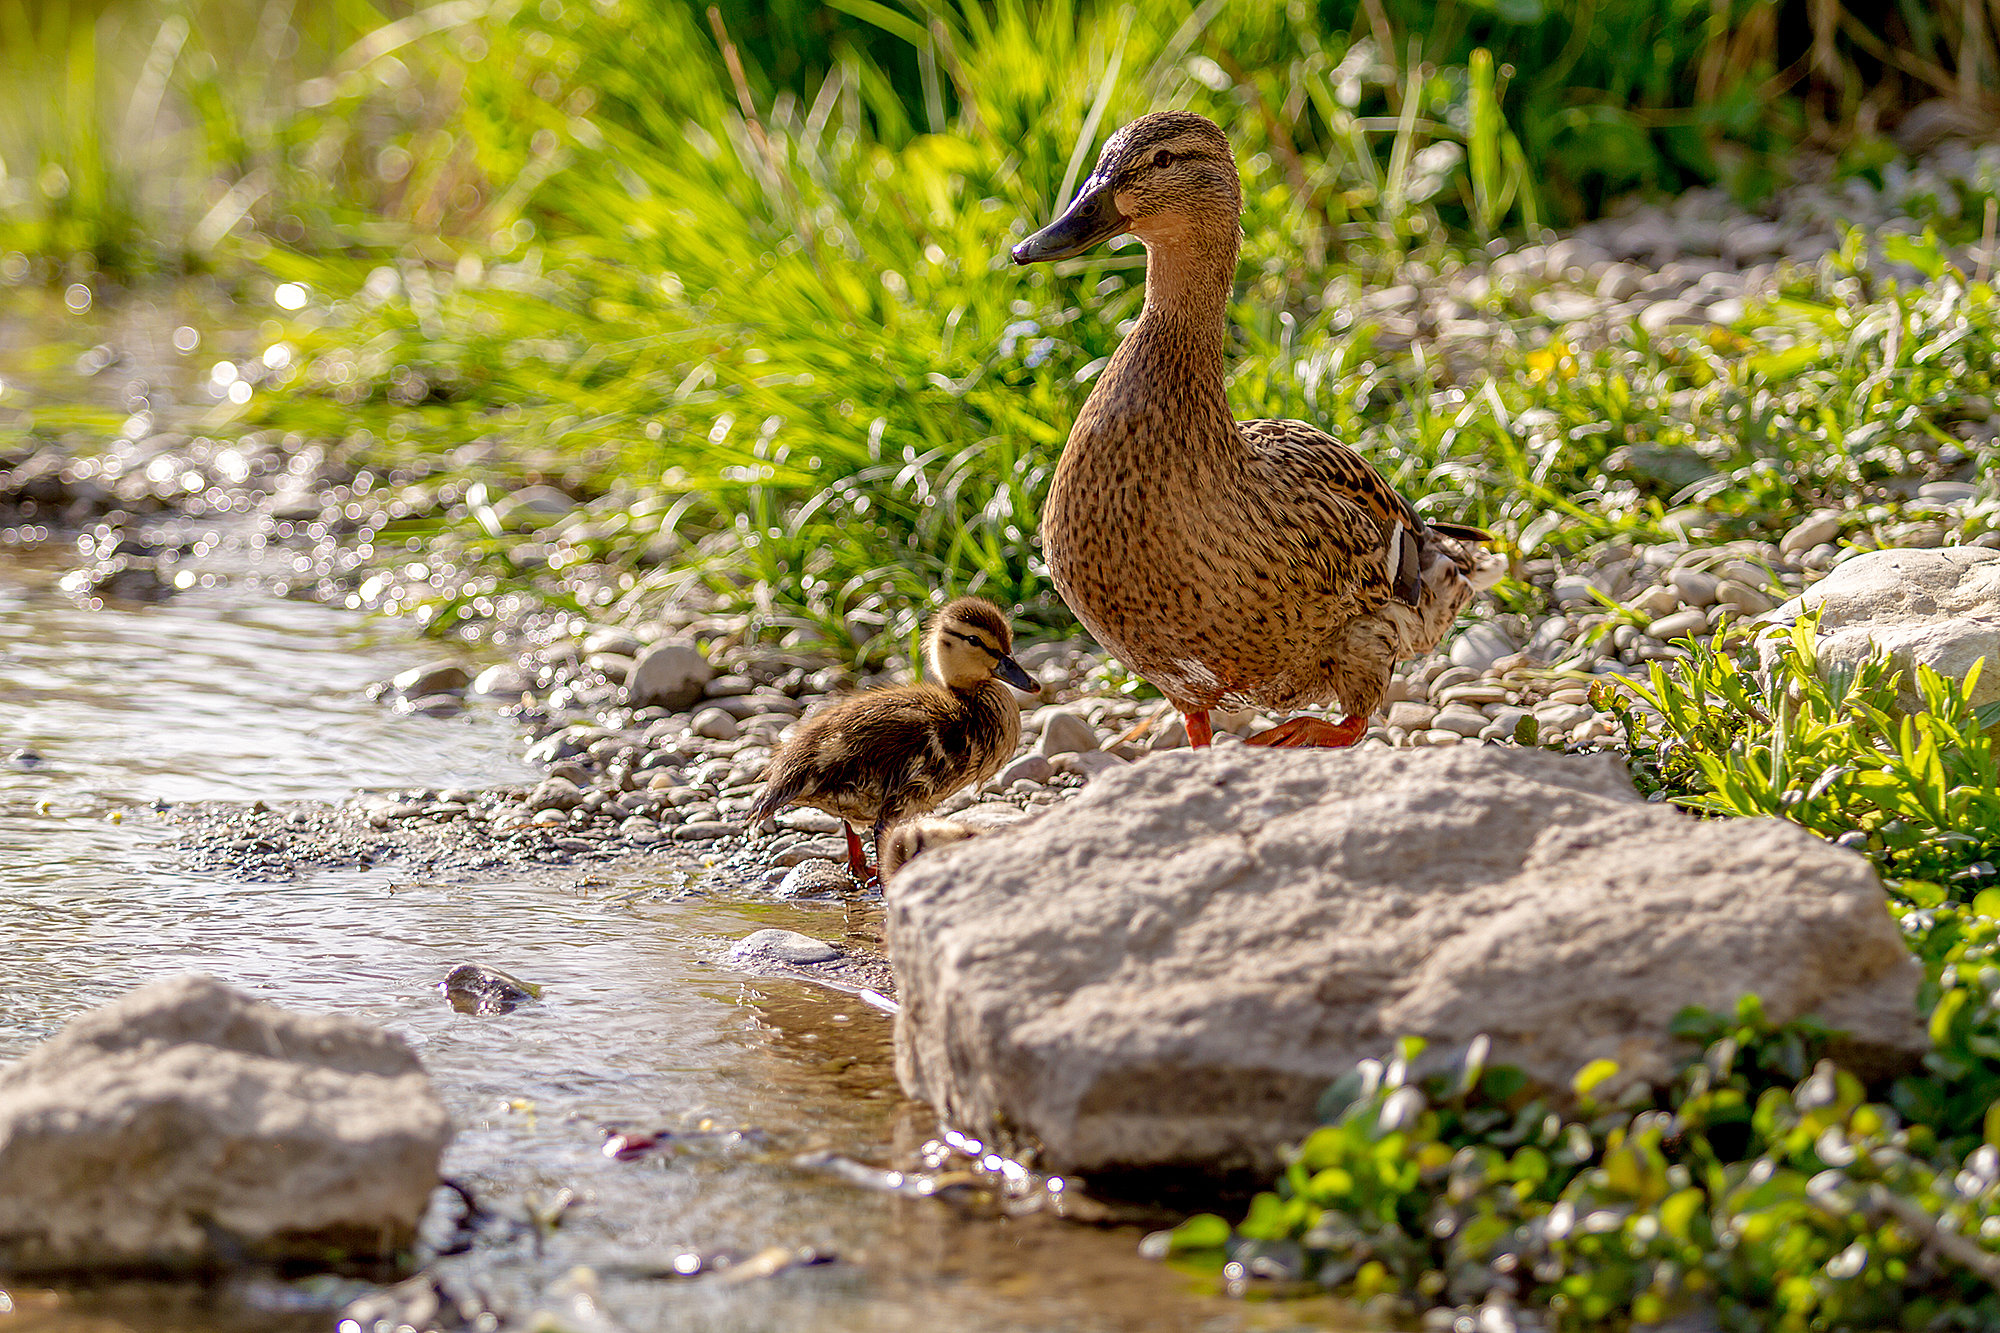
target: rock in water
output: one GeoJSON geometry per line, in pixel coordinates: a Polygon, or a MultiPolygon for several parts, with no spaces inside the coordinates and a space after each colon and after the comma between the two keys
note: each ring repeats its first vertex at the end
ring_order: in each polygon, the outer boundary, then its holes
{"type": "Polygon", "coordinates": [[[1679,1056],[1668,1025],[1687,1004],[1725,1011],[1753,991],[1777,1023],[1809,1013],[1850,1034],[1838,1055],[1870,1076],[1913,1065],[1927,1043],[1915,1009],[1919,976],[1866,861],[1779,820],[1703,820],[1637,798],[1618,759],[1493,748],[1279,752],[1232,747],[1162,754],[1098,779],[1073,803],[906,869],[886,890],[887,934],[900,994],[895,1066],[904,1088],[974,1134],[1039,1140],[1043,1165],[1056,1170],[1273,1167],[1278,1147],[1313,1128],[1315,1101],[1334,1078],[1408,1033],[1428,1038],[1439,1061],[1486,1033],[1493,1064],[1514,1064],[1560,1102],[1579,1067],[1602,1056],[1619,1062],[1622,1079],[1665,1080],[1679,1056]]]}
{"type": "Polygon", "coordinates": [[[149,986],[73,1020],[64,1030],[0,1072],[0,1272],[104,1270],[208,1271],[244,1260],[312,1265],[396,1262],[412,1245],[450,1135],[449,1119],[414,1054],[397,1036],[342,1017],[293,1014],[253,999],[207,976],[190,975],[149,986]]]}
{"type": "Polygon", "coordinates": [[[1771,613],[1769,619],[1787,625],[1806,612],[1818,609],[1816,651],[1821,667],[1858,664],[1880,647],[1905,674],[1899,693],[1903,708],[1914,710],[1922,705],[1913,675],[1918,662],[1961,682],[1976,659],[1986,658],[1980,681],[1971,698],[1976,705],[2000,699],[2000,552],[1974,546],[1936,549],[1884,549],[1857,556],[1839,565],[1823,580],[1771,613]]]}

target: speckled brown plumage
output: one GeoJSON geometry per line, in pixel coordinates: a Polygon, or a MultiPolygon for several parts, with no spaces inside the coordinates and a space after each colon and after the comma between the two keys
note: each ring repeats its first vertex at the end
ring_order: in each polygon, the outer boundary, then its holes
{"type": "Polygon", "coordinates": [[[1012,755],[1020,736],[1019,706],[1000,673],[1029,689],[1032,684],[1011,657],[1011,631],[998,609],[980,598],[959,598],[935,616],[927,645],[933,673],[942,681],[868,691],[832,702],[804,720],[769,763],[765,786],[749,815],[755,822],[791,805],[808,805],[874,831],[929,810],[961,788],[990,778],[1012,755]]]}
{"type": "Polygon", "coordinates": [[[1130,229],[1148,246],[1147,294],[1141,317],[1099,378],[1072,429],[1041,522],[1053,582],[1095,638],[1191,715],[1223,703],[1285,709],[1337,701],[1349,715],[1364,716],[1379,706],[1395,661],[1433,649],[1496,561],[1477,552],[1478,529],[1428,524],[1355,452],[1304,422],[1233,419],[1224,390],[1227,304],[1238,253],[1240,196],[1233,156],[1219,129],[1199,115],[1164,113],[1142,117],[1113,136],[1070,213],[1015,252],[1022,262],[1075,252],[1078,243],[1130,229]]]}

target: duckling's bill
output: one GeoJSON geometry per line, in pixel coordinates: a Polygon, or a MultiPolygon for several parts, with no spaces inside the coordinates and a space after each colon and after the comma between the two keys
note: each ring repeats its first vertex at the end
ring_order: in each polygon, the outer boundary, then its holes
{"type": "Polygon", "coordinates": [[[1032,694],[1041,692],[1041,686],[1011,655],[1001,655],[996,659],[995,674],[1005,682],[1025,692],[1032,694]]]}

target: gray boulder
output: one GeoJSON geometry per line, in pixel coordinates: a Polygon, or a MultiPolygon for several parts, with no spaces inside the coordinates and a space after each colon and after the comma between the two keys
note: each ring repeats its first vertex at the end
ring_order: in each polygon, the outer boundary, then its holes
{"type": "Polygon", "coordinates": [[[191,975],[148,986],[76,1019],[50,1040],[0,1070],[0,1273],[102,1269],[186,1272],[218,1268],[242,1260],[310,1265],[397,1260],[412,1244],[450,1134],[449,1120],[417,1058],[401,1038],[346,1018],[293,1014],[252,999],[207,976],[191,975]]]}
{"type": "Polygon", "coordinates": [[[1515,1064],[1560,1101],[1579,1067],[1602,1056],[1619,1063],[1619,1082],[1668,1078],[1679,1056],[1668,1025],[1684,1005],[1726,1010],[1753,991],[1776,1022],[1811,1013],[1848,1034],[1839,1055],[1868,1075],[1909,1067],[1926,1047],[1915,1004],[1919,975],[1865,860],[1780,821],[1706,821],[1637,798],[1618,759],[1495,748],[1282,752],[1231,746],[1157,755],[1098,779],[1075,801],[1032,822],[924,856],[886,889],[887,934],[900,994],[895,1063],[903,1087],[967,1130],[1042,1149],[1044,1166],[1082,1171],[1179,1166],[1269,1169],[1279,1146],[1311,1130],[1316,1100],[1332,1079],[1407,1033],[1428,1038],[1439,1060],[1485,1033],[1494,1064],[1515,1064]]]}
{"type": "Polygon", "coordinates": [[[713,668],[693,645],[682,642],[659,642],[645,649],[634,662],[626,681],[626,703],[635,708],[656,706],[675,711],[685,710],[704,698],[705,687],[714,676],[713,668]]]}
{"type": "Polygon", "coordinates": [[[1930,549],[1883,549],[1857,556],[1837,566],[1826,578],[1769,614],[1770,622],[1789,625],[1809,610],[1819,610],[1815,649],[1822,667],[1857,664],[1881,648],[1904,673],[1900,703],[1909,710],[1922,704],[1915,686],[1915,667],[1919,662],[1948,677],[1963,680],[1975,660],[1987,660],[1971,701],[1978,705],[2000,698],[2000,551],[1975,546],[1930,549]]]}

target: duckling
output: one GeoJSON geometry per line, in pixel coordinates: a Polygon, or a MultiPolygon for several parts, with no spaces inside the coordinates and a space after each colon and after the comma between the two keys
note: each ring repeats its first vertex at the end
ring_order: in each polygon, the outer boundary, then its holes
{"type": "Polygon", "coordinates": [[[1360,455],[1312,426],[1292,420],[1234,420],[1224,389],[1227,307],[1241,239],[1239,178],[1230,145],[1216,124],[1197,114],[1166,112],[1146,115],[1113,134],[1076,198],[1060,217],[1013,249],[1020,264],[1071,258],[1124,231],[1137,235],[1147,250],[1146,292],[1141,317],[1098,378],[1068,437],[1042,517],[1042,539],[1056,589],[1103,646],[1160,689],[1184,717],[1192,745],[1211,742],[1210,709],[1225,704],[1283,711],[1338,700],[1346,718],[1296,717],[1249,739],[1255,744],[1339,746],[1356,742],[1384,697],[1395,661],[1432,650],[1477,590],[1497,580],[1505,562],[1476,548],[1493,538],[1478,528],[1423,519],[1360,455]]]}
{"type": "Polygon", "coordinates": [[[1035,694],[1041,688],[1011,656],[1012,636],[1007,620],[992,603],[977,597],[961,597],[944,606],[929,628],[926,652],[931,674],[940,682],[872,690],[833,703],[805,720],[772,760],[765,774],[765,785],[748,817],[755,823],[790,805],[807,805],[845,819],[849,867],[860,883],[871,877],[856,826],[871,824],[879,852],[885,827],[926,812],[957,791],[991,777],[1012,756],[1020,735],[1020,709],[1007,685],[1035,694]]]}
{"type": "Polygon", "coordinates": [[[878,844],[878,858],[881,880],[885,884],[891,881],[909,861],[926,852],[980,836],[981,830],[959,822],[935,818],[917,818],[894,825],[887,830],[886,838],[878,844]]]}

